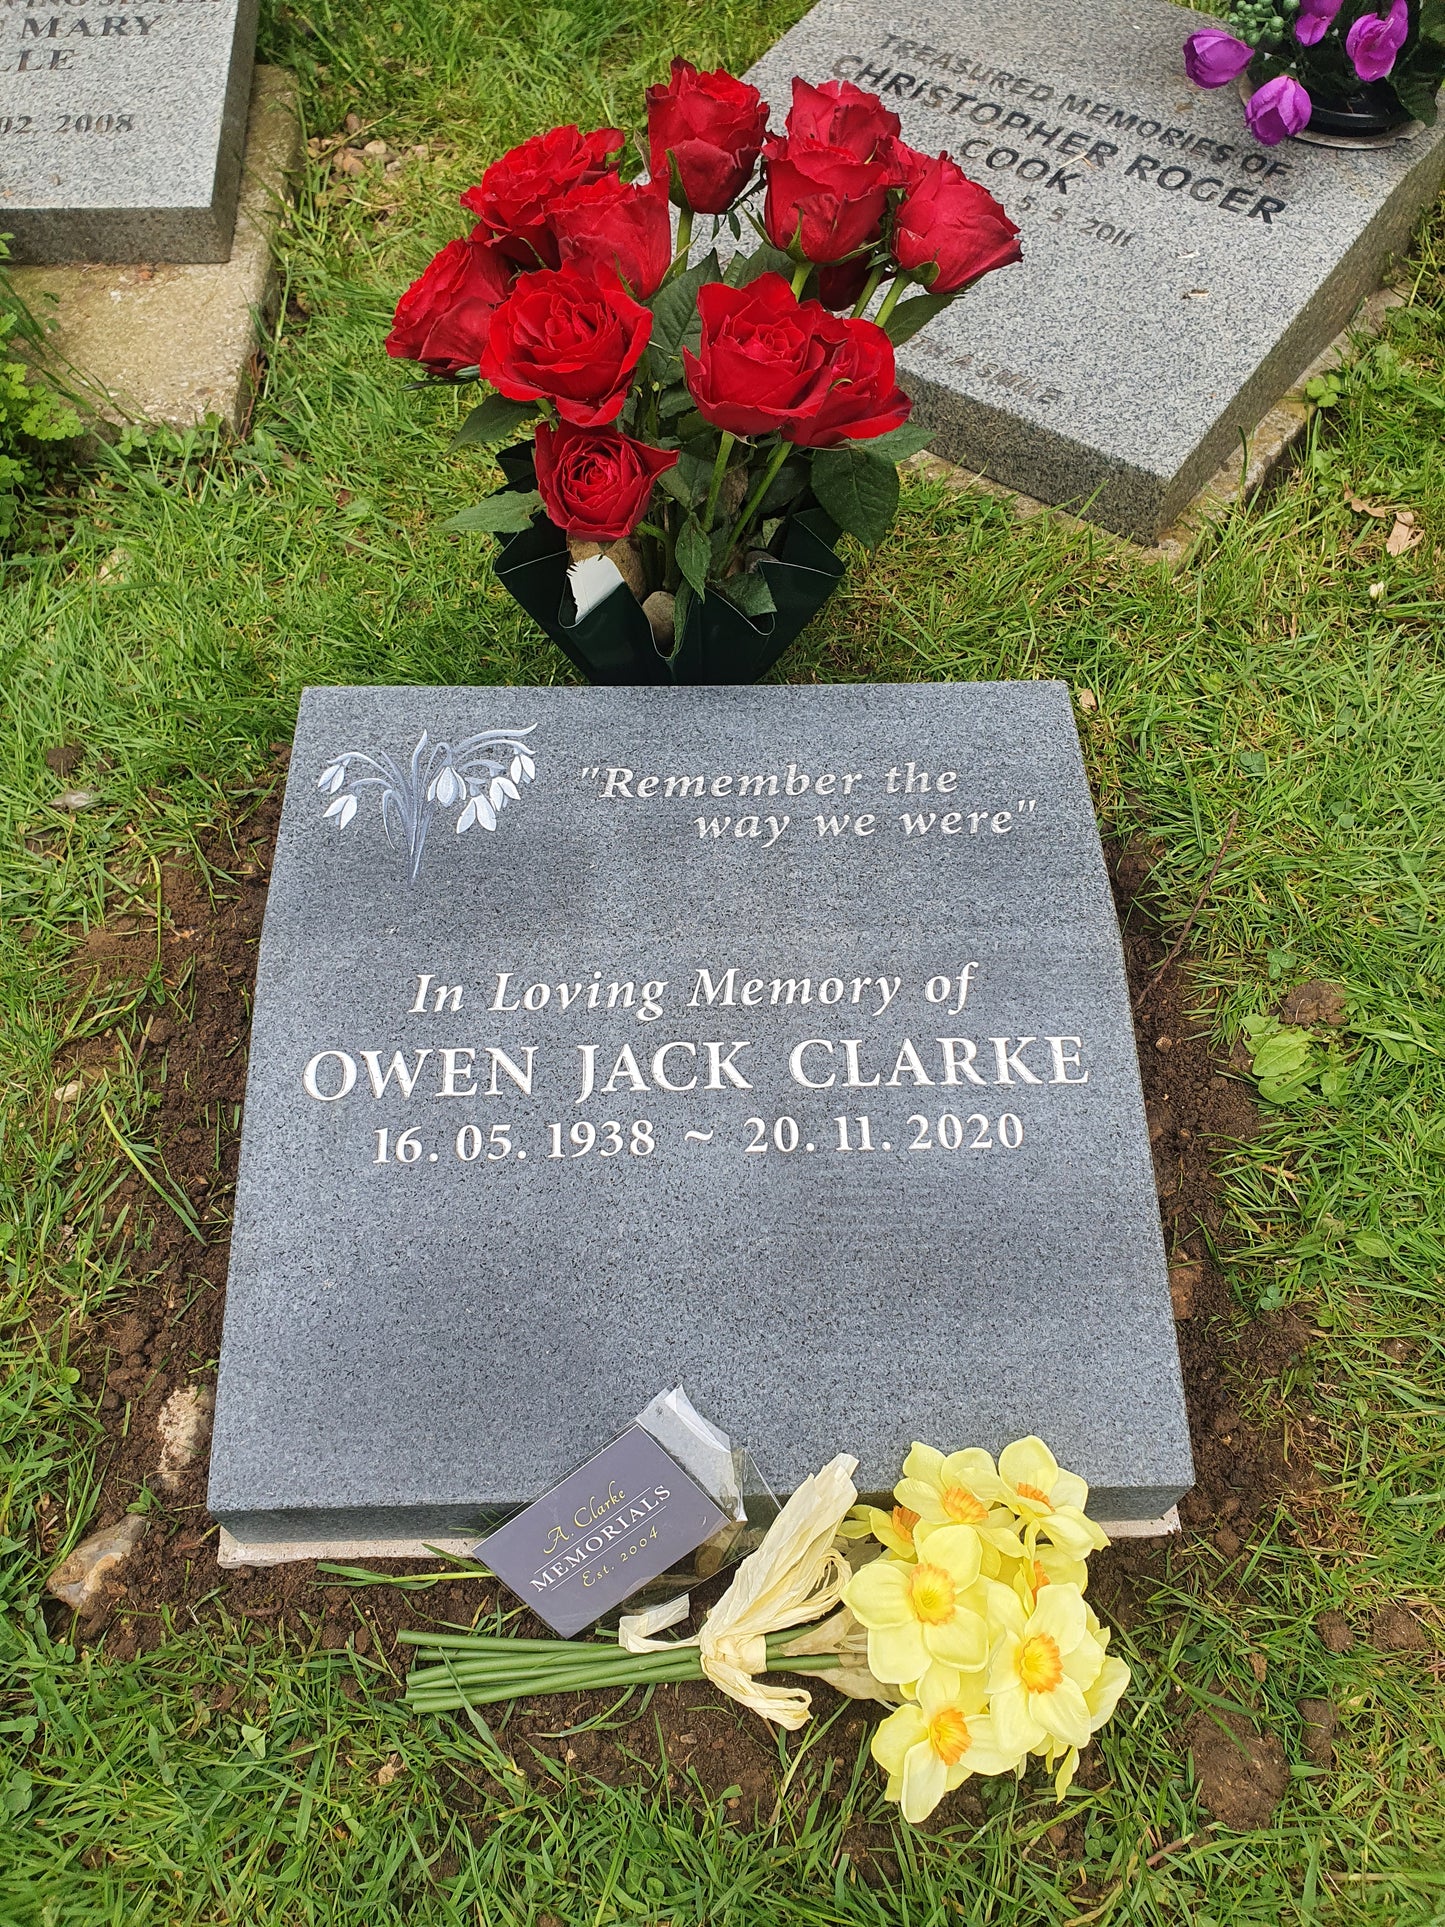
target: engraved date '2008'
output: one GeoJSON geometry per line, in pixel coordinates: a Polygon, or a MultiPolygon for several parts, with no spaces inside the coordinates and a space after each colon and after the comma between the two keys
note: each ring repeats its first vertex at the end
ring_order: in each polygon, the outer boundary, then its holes
{"type": "Polygon", "coordinates": [[[105,113],[101,114],[59,114],[47,127],[30,114],[0,116],[0,136],[46,133],[55,134],[85,134],[110,135],[136,131],[136,117],[134,113],[105,113]]]}

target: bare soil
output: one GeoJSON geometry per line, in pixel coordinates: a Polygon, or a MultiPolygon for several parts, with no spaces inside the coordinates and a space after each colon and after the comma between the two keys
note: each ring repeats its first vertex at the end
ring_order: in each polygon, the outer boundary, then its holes
{"type": "MultiPolygon", "coordinates": [[[[161,1100],[144,1127],[203,1225],[200,1244],[137,1178],[119,1188],[109,1207],[132,1239],[133,1292],[79,1335],[78,1365],[104,1425],[100,1495],[90,1530],[115,1522],[155,1478],[160,1408],[175,1389],[212,1384],[219,1351],[251,994],[278,806],[275,794],[205,848],[211,878],[180,864],[164,871],[159,955],[168,997],[140,1015],[129,1038],[161,1100]]],[[[1211,1049],[1207,999],[1192,983],[1186,957],[1156,975],[1168,952],[1149,902],[1150,851],[1136,845],[1110,852],[1132,992],[1164,1230],[1170,1258],[1199,1483],[1181,1506],[1186,1536],[1208,1536],[1228,1556],[1239,1555],[1287,1491],[1282,1425],[1247,1424],[1241,1414],[1299,1353],[1305,1330],[1291,1314],[1246,1319],[1214,1259],[1226,1232],[1215,1170],[1220,1154],[1258,1128],[1251,1085],[1211,1049]]],[[[109,1600],[74,1631],[120,1661],[162,1643],[167,1615],[178,1623],[221,1615],[386,1664],[403,1677],[410,1654],[393,1637],[401,1626],[468,1623],[493,1596],[489,1582],[454,1578],[423,1592],[347,1587],[305,1562],[266,1570],[221,1571],[215,1559],[216,1527],[206,1512],[204,1457],[153,1510],[151,1529],[109,1600]]],[[[505,1743],[523,1765],[532,1749],[616,1784],[666,1774],[669,1785],[728,1800],[740,1823],[769,1818],[779,1785],[779,1750],[762,1725],[704,1685],[660,1688],[643,1718],[619,1730],[569,1733],[608,1703],[597,1696],[518,1703],[505,1722],[505,1743]]],[[[76,994],[140,982],[156,958],[156,919],[118,916],[89,936],[76,963],[76,994]]],[[[1105,1615],[1128,1623],[1163,1573],[1170,1550],[1158,1542],[1126,1542],[1095,1558],[1091,1595],[1105,1615]]],[[[820,1752],[838,1755],[835,1781],[845,1785],[861,1732],[876,1715],[821,1691],[821,1711],[839,1714],[820,1752]]],[[[57,1087],[120,1047],[115,1036],[93,1041],[70,1063],[57,1065],[57,1087]]],[[[989,1796],[968,1785],[939,1819],[982,1817],[989,1796]]],[[[854,1862],[885,1876],[886,1836],[854,1842],[854,1862]]],[[[436,1563],[371,1562],[377,1571],[436,1572],[436,1563]]],[[[1065,1828],[1054,1846],[1074,1846],[1065,1828]]],[[[477,1797],[459,1783],[458,1802],[477,1797]]]]}

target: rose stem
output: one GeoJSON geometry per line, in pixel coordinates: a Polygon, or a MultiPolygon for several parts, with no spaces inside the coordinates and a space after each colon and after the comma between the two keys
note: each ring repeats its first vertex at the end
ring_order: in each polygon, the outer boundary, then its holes
{"type": "Polygon", "coordinates": [[[802,290],[812,269],[812,263],[804,261],[798,264],[792,279],[792,291],[796,299],[801,296],[802,290]]]}
{"type": "Polygon", "coordinates": [[[740,513],[724,558],[724,565],[737,548],[748,526],[773,480],[791,451],[792,445],[786,441],[780,441],[761,477],[740,513]]]}
{"type": "Polygon", "coordinates": [[[904,277],[900,276],[894,280],[886,295],[875,319],[876,325],[885,326],[903,292],[911,283],[904,277]]]}
{"type": "Polygon", "coordinates": [[[690,250],[693,222],[693,211],[690,205],[683,203],[679,209],[679,213],[675,253],[669,272],[669,276],[681,267],[685,268],[690,250]]]}
{"type": "Polygon", "coordinates": [[[702,523],[702,529],[705,534],[711,530],[724,474],[736,439],[734,433],[725,431],[722,435],[716,457],[702,523]]]}
{"type": "Polygon", "coordinates": [[[856,319],[862,317],[884,275],[884,269],[880,267],[871,272],[863,290],[852,312],[851,318],[856,319]]]}

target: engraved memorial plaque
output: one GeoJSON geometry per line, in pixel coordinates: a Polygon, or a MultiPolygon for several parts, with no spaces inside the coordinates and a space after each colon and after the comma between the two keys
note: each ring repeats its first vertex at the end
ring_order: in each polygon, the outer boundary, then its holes
{"type": "Polygon", "coordinates": [[[990,1448],[1035,1431],[1092,1484],[1099,1518],[1158,1517],[1193,1477],[1161,1233],[1117,923],[1066,689],[1056,682],[858,687],[314,689],[300,707],[261,946],[212,1462],[211,1510],[243,1541],[472,1531],[526,1503],[615,1438],[659,1386],[678,1384],[748,1446],[779,1494],[843,1450],[858,1456],[860,1491],[887,1491],[912,1440],[990,1448]]]}

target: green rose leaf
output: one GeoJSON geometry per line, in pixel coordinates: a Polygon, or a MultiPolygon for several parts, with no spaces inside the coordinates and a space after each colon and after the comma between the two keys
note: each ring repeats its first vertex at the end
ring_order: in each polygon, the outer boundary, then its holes
{"type": "Polygon", "coordinates": [[[951,304],[954,295],[921,294],[901,301],[883,325],[888,336],[895,348],[904,345],[929,322],[951,304]]]}
{"type": "Polygon", "coordinates": [[[747,570],[726,580],[721,586],[728,599],[745,614],[755,618],[775,612],[776,604],[766,580],[759,571],[747,570]]]}
{"type": "Polygon", "coordinates": [[[867,441],[868,451],[898,464],[926,448],[933,438],[934,430],[910,421],[891,431],[867,441]]]}
{"type": "Polygon", "coordinates": [[[865,444],[843,443],[839,447],[817,451],[812,464],[812,487],[822,507],[842,529],[871,547],[878,545],[892,523],[899,501],[899,481],[893,461],[873,455],[865,444]]]}
{"type": "Polygon", "coordinates": [[[447,519],[441,526],[445,531],[461,533],[484,532],[501,533],[515,533],[527,528],[533,516],[543,505],[538,491],[523,492],[503,490],[488,497],[482,502],[447,519]]]}
{"type": "Polygon", "coordinates": [[[705,260],[664,285],[652,299],[653,326],[649,344],[651,350],[664,360],[674,358],[689,331],[697,322],[697,298],[700,288],[707,282],[719,278],[719,269],[715,253],[710,253],[705,260]]]}
{"type": "Polygon", "coordinates": [[[537,416],[538,404],[534,401],[516,401],[495,393],[472,409],[449,446],[449,453],[468,446],[492,446],[510,439],[522,425],[537,416]]]}
{"type": "Polygon", "coordinates": [[[683,577],[699,596],[705,595],[708,569],[711,559],[711,544],[694,517],[689,514],[678,536],[675,549],[675,559],[683,577]]]}
{"type": "Polygon", "coordinates": [[[787,253],[768,245],[764,245],[751,254],[733,254],[723,278],[729,287],[742,288],[767,273],[778,273],[791,281],[795,265],[787,253]]]}

